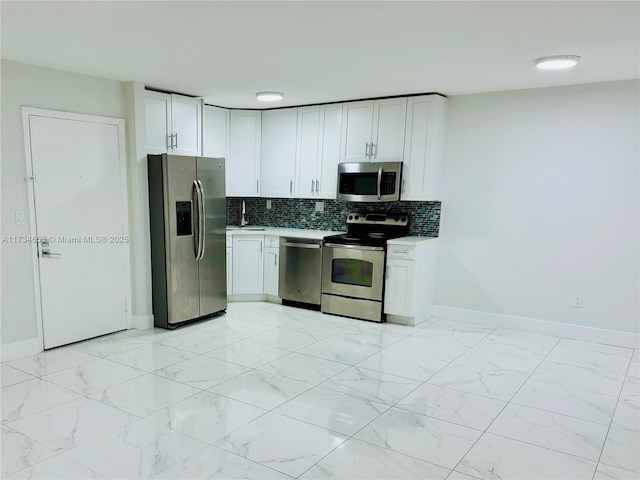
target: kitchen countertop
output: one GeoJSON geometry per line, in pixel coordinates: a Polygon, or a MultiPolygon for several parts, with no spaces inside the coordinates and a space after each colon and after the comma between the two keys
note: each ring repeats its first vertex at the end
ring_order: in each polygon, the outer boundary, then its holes
{"type": "Polygon", "coordinates": [[[388,245],[415,246],[428,243],[437,242],[439,237],[410,236],[405,237],[397,238],[386,241],[388,245]]]}
{"type": "MultiPolygon", "coordinates": [[[[320,230],[302,229],[273,227],[263,227],[263,230],[256,230],[240,228],[235,226],[227,226],[227,235],[268,235],[282,237],[287,237],[304,238],[320,240],[327,236],[344,233],[344,231],[330,231],[320,230]]],[[[249,225],[249,227],[261,227],[256,225],[249,225]]]]}

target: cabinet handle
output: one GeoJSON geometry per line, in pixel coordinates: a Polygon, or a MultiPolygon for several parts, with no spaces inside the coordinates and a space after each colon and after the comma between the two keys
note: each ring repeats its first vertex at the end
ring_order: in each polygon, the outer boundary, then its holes
{"type": "Polygon", "coordinates": [[[259,181],[257,178],[256,183],[256,193],[259,193],[259,181]]]}
{"type": "Polygon", "coordinates": [[[290,180],[290,194],[292,194],[293,190],[293,182],[294,181],[290,180]]]}
{"type": "Polygon", "coordinates": [[[262,255],[263,249],[263,241],[260,241],[260,252],[262,255]]]}
{"type": "Polygon", "coordinates": [[[175,144],[174,148],[177,149],[178,147],[178,140],[177,142],[178,135],[176,131],[175,136],[175,144]]]}
{"type": "Polygon", "coordinates": [[[388,266],[386,269],[386,278],[388,281],[390,274],[390,270],[388,266]]]}
{"type": "Polygon", "coordinates": [[[377,156],[377,144],[374,144],[372,141],[371,146],[371,158],[376,158],[377,156]],[[375,147],[375,151],[374,149],[375,147]]]}
{"type": "Polygon", "coordinates": [[[173,135],[167,135],[167,150],[172,150],[173,148],[173,135]]]}
{"type": "Polygon", "coordinates": [[[401,192],[404,193],[406,192],[406,179],[403,178],[402,181],[402,185],[401,192]]]}
{"type": "Polygon", "coordinates": [[[312,180],[311,185],[311,194],[315,193],[314,192],[314,180],[312,180]]]}
{"type": "Polygon", "coordinates": [[[367,141],[365,148],[365,157],[369,157],[369,144],[367,141]]]}
{"type": "Polygon", "coordinates": [[[274,256],[274,266],[277,266],[277,257],[274,253],[273,258],[274,256]]]}
{"type": "Polygon", "coordinates": [[[319,181],[320,180],[316,179],[316,194],[320,193],[319,192],[319,181]]]}

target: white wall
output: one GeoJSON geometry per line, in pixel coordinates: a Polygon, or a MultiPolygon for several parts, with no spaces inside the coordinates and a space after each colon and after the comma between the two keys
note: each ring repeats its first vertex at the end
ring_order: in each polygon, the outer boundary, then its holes
{"type": "Polygon", "coordinates": [[[443,183],[441,233],[435,303],[443,306],[636,333],[640,325],[639,304],[639,248],[640,81],[625,81],[576,86],[504,92],[453,97],[449,99],[443,183]],[[573,294],[584,296],[583,308],[571,308],[573,294]]]}
{"type": "MultiPolygon", "coordinates": [[[[125,118],[131,144],[131,117],[133,110],[131,105],[132,85],[119,82],[3,60],[1,66],[1,120],[2,124],[1,153],[1,226],[2,235],[31,235],[28,208],[27,188],[25,181],[25,158],[23,140],[21,106],[28,106],[88,114],[125,118]],[[14,213],[17,209],[26,213],[25,225],[16,226],[14,222],[14,213]]],[[[9,244],[3,243],[1,247],[1,343],[5,345],[36,337],[37,331],[31,248],[29,244],[9,244]]],[[[130,179],[130,202],[137,206],[141,203],[139,194],[131,195],[132,184],[130,179]]],[[[130,211],[131,224],[141,223],[136,211],[130,211]]],[[[147,303],[150,311],[150,301],[143,300],[139,308],[144,314],[147,303]]],[[[140,228],[132,228],[131,232],[132,238],[140,228]]],[[[133,189],[137,189],[137,183],[133,183],[133,189]]],[[[135,275],[132,284],[137,284],[135,275]]],[[[132,257],[136,254],[132,248],[132,257]]],[[[144,265],[138,269],[144,271],[144,265]]],[[[129,158],[132,150],[130,145],[129,158]]]]}

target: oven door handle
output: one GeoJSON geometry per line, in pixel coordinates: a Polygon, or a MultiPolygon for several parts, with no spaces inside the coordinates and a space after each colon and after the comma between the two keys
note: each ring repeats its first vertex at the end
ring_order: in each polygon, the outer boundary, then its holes
{"type": "Polygon", "coordinates": [[[334,248],[343,248],[359,250],[374,251],[384,251],[384,247],[361,246],[357,245],[333,244],[335,243],[325,243],[324,245],[325,247],[334,248]]]}
{"type": "Polygon", "coordinates": [[[298,248],[313,249],[320,249],[322,245],[318,244],[304,243],[299,243],[281,242],[280,245],[281,246],[298,248]]]}
{"type": "Polygon", "coordinates": [[[382,165],[378,170],[377,181],[377,194],[378,200],[381,200],[381,187],[383,171],[382,165]]]}

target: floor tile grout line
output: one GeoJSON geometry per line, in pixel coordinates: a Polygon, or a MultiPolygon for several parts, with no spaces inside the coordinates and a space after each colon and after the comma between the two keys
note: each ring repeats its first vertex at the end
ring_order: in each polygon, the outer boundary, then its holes
{"type": "Polygon", "coordinates": [[[561,338],[558,338],[555,343],[544,358],[540,361],[538,365],[525,380],[520,386],[513,394],[500,411],[489,424],[484,430],[483,432],[473,444],[467,451],[460,459],[457,464],[453,468],[453,470],[456,470],[464,459],[475,446],[488,432],[488,430],[495,421],[510,404],[513,399],[518,393],[522,388],[529,380],[535,372],[559,342],[561,338]]]}
{"type": "MultiPolygon", "coordinates": [[[[267,411],[263,414],[260,416],[266,415],[266,413],[272,412],[289,401],[292,400],[314,388],[319,387],[325,382],[336,376],[344,372],[339,372],[334,375],[313,386],[288,400],[282,404],[273,408],[273,409],[267,411]]],[[[533,374],[539,367],[549,354],[548,352],[544,359],[542,360],[541,360],[539,364],[520,387],[507,403],[504,407],[508,406],[508,404],[512,403],[514,397],[526,382],[530,379],[533,374]]],[[[400,399],[391,406],[387,405],[387,408],[376,417],[367,424],[368,425],[380,416],[387,412],[392,408],[401,408],[396,405],[403,399],[400,399]]],[[[384,347],[379,348],[378,352],[373,354],[366,358],[369,358],[379,353],[401,341],[403,339],[398,339],[397,341],[384,347]]],[[[362,368],[366,369],[366,367],[359,367],[358,364],[366,360],[367,359],[364,359],[359,362],[353,365],[349,364],[344,364],[347,365],[347,369],[352,368],[362,368]]],[[[305,354],[301,351],[307,346],[301,348],[294,352],[288,351],[288,353],[282,357],[278,357],[280,358],[284,358],[292,353],[296,353],[305,354]]],[[[415,334],[423,329],[427,328],[429,326],[423,326],[422,328],[408,335],[404,336],[404,338],[408,338],[415,335],[415,334]]],[[[260,335],[260,333],[252,336],[243,338],[231,343],[236,343],[240,341],[249,340],[249,339],[254,337],[255,336],[260,335]]],[[[460,355],[463,355],[469,351],[470,349],[475,347],[482,339],[481,339],[472,346],[467,348],[465,352],[460,355]]],[[[195,354],[194,358],[198,356],[208,356],[205,354],[210,352],[200,353],[190,352],[195,354]]],[[[344,441],[346,441],[351,438],[352,438],[359,433],[362,429],[367,427],[365,426],[349,437],[344,441]]],[[[421,387],[420,386],[428,383],[428,379],[423,381],[419,381],[420,383],[416,388],[416,389],[421,387]]],[[[460,357],[458,356],[447,364],[448,365],[443,366],[441,370],[445,368],[455,361],[455,360],[460,357]]],[[[266,364],[264,364],[248,369],[251,370],[257,370],[266,364]]],[[[266,332],[275,330],[282,327],[277,326],[265,331],[266,332]]],[[[349,327],[344,329],[343,331],[347,331],[351,329],[357,327],[353,325],[349,327]]],[[[458,464],[449,472],[449,476],[456,469],[460,462],[458,462],[458,464]]],[[[339,336],[341,332],[338,332],[325,338],[329,338],[333,336],[339,336]]],[[[618,395],[618,402],[616,405],[616,409],[619,402],[621,397],[621,389],[618,395]]],[[[267,468],[272,468],[257,462],[255,462],[248,459],[245,460],[253,462],[264,466],[267,468]]],[[[492,331],[486,334],[483,338],[484,339],[485,338],[497,329],[493,329],[492,331]]],[[[205,391],[208,391],[208,389],[199,389],[202,391],[195,394],[193,395],[197,395],[205,391]]],[[[109,356],[103,357],[96,357],[99,358],[106,359],[110,360],[110,354],[109,356]]],[[[147,341],[150,345],[156,343],[161,344],[160,342],[156,342],[152,341],[151,342],[147,341]]],[[[319,463],[320,459],[309,468],[312,468],[319,463]]],[[[402,398],[406,398],[406,396],[411,394],[412,392],[416,390],[414,389],[402,398]]],[[[552,351],[555,347],[562,338],[560,338],[560,340],[556,341],[556,343],[552,349],[552,351]]],[[[145,374],[149,374],[149,373],[153,374],[155,372],[151,372],[143,371],[145,374]]],[[[131,367],[130,365],[122,364],[131,368],[137,368],[135,367],[131,367]]],[[[267,364],[277,360],[279,359],[275,359],[270,362],[265,363],[267,364]]],[[[489,426],[483,433],[487,433],[486,432],[487,429],[490,428],[491,423],[489,426]]],[[[313,343],[317,343],[323,339],[319,340],[317,340],[313,343]]],[[[79,394],[86,397],[89,395],[81,394],[79,394]]],[[[138,347],[139,346],[135,346],[131,348],[133,349],[138,347]]],[[[329,453],[322,458],[324,458],[332,452],[329,452],[329,453]]],[[[92,355],[86,352],[81,352],[90,355],[92,355]]],[[[119,363],[113,360],[111,360],[112,362],[117,363],[119,363]]],[[[406,455],[401,452],[397,452],[403,455],[406,455]]],[[[627,374],[629,370],[629,366],[627,369],[627,374]]],[[[23,372],[30,375],[32,375],[27,372],[23,372]]],[[[430,378],[437,373],[438,372],[434,373],[430,378]]],[[[343,392],[339,392],[348,395],[350,395],[343,392]]],[[[630,363],[632,362],[632,358],[631,356],[630,363]]],[[[222,347],[216,347],[219,348],[224,348],[224,346],[222,347]]],[[[283,375],[273,374],[276,375],[281,376],[283,375]]],[[[235,377],[231,377],[235,379],[238,375],[235,377]]],[[[470,393],[468,392],[464,392],[463,390],[463,393],[470,393]]],[[[612,419],[610,423],[613,421],[613,416],[612,419]]],[[[419,337],[413,337],[416,338],[421,338],[419,337]]],[[[117,352],[120,353],[125,353],[123,352],[117,352]]],[[[296,419],[296,420],[301,421],[303,420],[300,420],[296,419]]],[[[418,460],[425,461],[421,459],[420,459],[418,460]]],[[[296,331],[298,333],[302,333],[297,331],[296,331]]],[[[243,366],[245,368],[249,368],[247,367],[243,366]]],[[[382,373],[386,373],[384,372],[379,372],[382,373]]],[[[548,448],[546,447],[541,447],[544,448],[548,448]]],[[[308,317],[306,318],[310,318],[312,317],[308,317]]],[[[211,358],[213,357],[209,357],[207,358],[211,358]]],[[[319,358],[321,357],[317,357],[315,358],[319,358]]],[[[69,368],[73,368],[75,367],[71,367],[69,368]]],[[[35,378],[39,378],[41,377],[37,377],[35,378]]],[[[288,378],[290,377],[286,377],[284,378],[288,378]]],[[[209,393],[213,393],[215,392],[211,392],[209,393]]],[[[360,398],[362,397],[358,397],[356,398],[360,398]]],[[[366,399],[367,401],[370,399],[366,399]]],[[[245,403],[247,402],[243,402],[241,403],[245,403]]],[[[504,408],[500,411],[504,410],[504,408]]],[[[445,421],[447,420],[443,420],[441,421],[445,421]]],[[[307,423],[309,422],[305,422],[303,423],[307,423]]],[[[322,428],[324,427],[320,427],[318,428],[322,428]]],[[[468,427],[466,428],[470,428],[472,427],[468,427]]],[[[526,443],[528,442],[524,442],[522,443],[526,443]]],[[[550,449],[548,450],[552,450],[554,449],[550,449]]],[[[565,452],[561,452],[559,453],[563,453],[565,452]]],[[[572,454],[568,454],[566,455],[570,455],[572,454]]],[[[432,462],[428,462],[426,463],[430,463],[432,462]]],[[[165,367],[162,368],[166,368],[166,365],[165,367]]],[[[317,425],[314,426],[318,427],[317,425]]],[[[408,456],[410,457],[410,455],[407,455],[408,456]]],[[[260,332],[263,333],[265,332],[260,332]]],[[[231,344],[226,344],[229,345],[231,344]]],[[[277,348],[279,347],[274,347],[277,348]]],[[[502,353],[504,352],[499,352],[502,353]]],[[[176,362],[179,363],[181,362],[176,362]]],[[[16,367],[11,367],[14,368],[16,367]]],[[[20,369],[15,369],[18,370],[20,369]]],[[[140,370],[142,369],[137,369],[140,370]]],[[[625,378],[626,380],[626,375],[625,378]]],[[[138,378],[140,377],[135,377],[138,378]]],[[[220,382],[223,383],[225,382],[220,382]]],[[[66,387],[61,387],[64,388],[66,387]]],[[[199,387],[194,387],[197,388],[199,387]]],[[[78,392],[73,392],[76,393],[78,392]]],[[[154,413],[150,414],[151,415],[154,413]]],[[[145,418],[147,417],[142,417],[145,418]]],[[[261,417],[256,417],[259,418],[261,417]]],[[[288,417],[291,418],[293,417],[288,417]]],[[[438,417],[433,417],[436,418],[438,417]]],[[[598,422],[593,422],[596,423],[598,422]]],[[[309,424],[312,425],[314,424],[309,424]]],[[[507,438],[509,437],[504,437],[507,438]]],[[[536,444],[531,444],[534,445],[536,444]]],[[[335,447],[338,448],[340,447],[335,447]]],[[[581,458],[583,457],[578,457],[581,458]]]]}
{"type": "MultiPolygon", "coordinates": [[[[397,404],[403,399],[410,395],[425,384],[426,384],[428,380],[424,380],[426,381],[421,382],[413,389],[405,395],[391,405],[385,404],[388,408],[386,409],[370,421],[365,425],[364,425],[346,440],[341,445],[352,439],[358,440],[368,444],[373,445],[379,448],[384,448],[391,451],[411,458],[437,466],[441,468],[448,469],[450,470],[449,474],[447,475],[448,477],[453,469],[439,465],[435,464],[436,463],[426,461],[398,451],[390,449],[387,449],[378,445],[372,444],[361,439],[355,438],[360,432],[366,428],[372,423],[393,408],[397,408],[397,404]]],[[[341,446],[338,446],[326,455],[320,459],[303,472],[299,477],[303,475],[307,472],[314,467],[335,450],[341,446]]],[[[446,365],[442,367],[439,371],[445,368],[451,364],[455,359],[453,359],[446,365]]],[[[468,347],[468,349],[460,355],[462,355],[472,347],[468,347]]],[[[390,348],[386,347],[380,351],[390,348]]],[[[478,342],[482,340],[483,339],[479,339],[478,342]]],[[[408,335],[410,336],[414,334],[408,335]]],[[[460,356],[456,357],[457,358],[460,356]]],[[[357,397],[360,398],[362,397],[357,397]]]]}
{"type": "Polygon", "coordinates": [[[625,384],[627,380],[628,374],[631,367],[631,363],[632,358],[630,358],[624,377],[623,381],[618,394],[618,398],[612,414],[610,422],[608,426],[607,431],[602,444],[596,465],[596,468],[592,477],[594,479],[603,455],[606,444],[609,437],[615,416],[625,384]]]}

